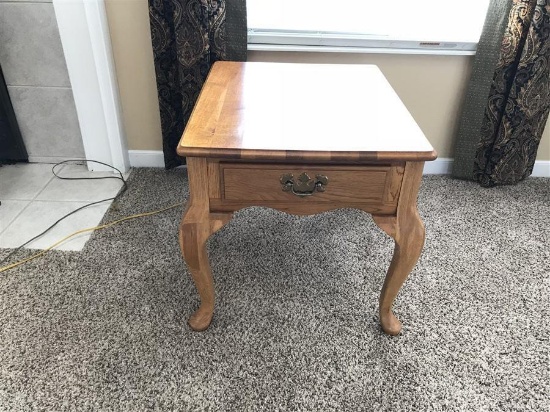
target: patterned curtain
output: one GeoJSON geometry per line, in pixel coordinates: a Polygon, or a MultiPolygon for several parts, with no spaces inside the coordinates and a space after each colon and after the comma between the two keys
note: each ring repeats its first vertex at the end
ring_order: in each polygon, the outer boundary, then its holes
{"type": "Polygon", "coordinates": [[[550,0],[506,0],[509,5],[499,5],[502,16],[508,15],[499,44],[499,56],[489,84],[484,84],[479,73],[484,70],[487,59],[478,48],[471,82],[468,90],[463,116],[460,123],[453,172],[454,177],[472,179],[487,187],[503,184],[514,184],[528,177],[532,172],[539,144],[550,111],[550,45],[548,41],[550,34],[550,0]],[[479,101],[484,102],[483,117],[475,118],[480,115],[479,101]],[[488,97],[480,100],[488,87],[488,97]]]}
{"type": "Polygon", "coordinates": [[[182,164],[186,161],[176,155],[176,148],[210,68],[216,60],[229,60],[242,61],[246,60],[247,41],[245,0],[149,0],[150,23],[161,120],[165,166],[168,170],[182,164]]]}

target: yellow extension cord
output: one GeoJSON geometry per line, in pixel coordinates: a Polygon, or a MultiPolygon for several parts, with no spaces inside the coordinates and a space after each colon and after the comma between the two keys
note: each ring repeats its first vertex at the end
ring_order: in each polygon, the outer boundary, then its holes
{"type": "Polygon", "coordinates": [[[0,272],[3,272],[21,265],[25,263],[35,259],[43,255],[48,251],[54,248],[72,237],[82,233],[88,232],[90,231],[104,229],[127,220],[154,215],[183,205],[183,203],[179,203],[159,210],[132,215],[101,225],[89,228],[79,230],[63,238],[52,245],[41,251],[29,257],[19,261],[13,263],[6,266],[0,267],[0,272]]]}

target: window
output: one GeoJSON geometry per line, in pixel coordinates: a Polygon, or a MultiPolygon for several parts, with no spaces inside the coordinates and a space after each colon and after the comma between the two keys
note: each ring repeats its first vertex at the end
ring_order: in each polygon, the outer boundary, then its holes
{"type": "Polygon", "coordinates": [[[422,53],[474,54],[480,36],[488,6],[490,0],[463,0],[456,2],[437,0],[395,0],[391,2],[368,0],[348,0],[342,3],[330,0],[247,0],[248,20],[248,41],[250,50],[277,50],[358,51],[364,49],[386,51],[397,50],[422,53]]]}

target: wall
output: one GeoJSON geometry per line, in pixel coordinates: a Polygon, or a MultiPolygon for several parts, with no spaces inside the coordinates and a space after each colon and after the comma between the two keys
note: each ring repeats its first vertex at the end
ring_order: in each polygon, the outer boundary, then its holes
{"type": "Polygon", "coordinates": [[[105,0],[118,83],[121,100],[124,124],[130,150],[162,150],[162,140],[158,102],[149,21],[147,0],[105,0]]]}
{"type": "MultiPolygon", "coordinates": [[[[384,54],[321,53],[272,52],[249,52],[248,61],[269,61],[307,63],[375,64],[380,68],[388,80],[438,153],[440,158],[452,158],[453,144],[457,129],[466,87],[471,71],[473,56],[390,55],[384,54]]],[[[547,123],[537,155],[537,160],[550,160],[550,128],[547,123]]]]}
{"type": "Polygon", "coordinates": [[[392,86],[396,91],[438,153],[440,157],[451,157],[452,141],[456,129],[464,92],[464,86],[470,74],[472,56],[431,56],[331,53],[258,52],[249,52],[249,61],[269,61],[311,63],[342,63],[353,64],[364,63],[377,65],[382,71],[392,86]]]}
{"type": "Polygon", "coordinates": [[[51,0],[32,1],[22,0],[0,0],[0,60],[16,116],[29,157],[29,161],[56,161],[72,158],[80,158],[84,156],[82,140],[74,101],[53,7],[51,0]]]}
{"type": "MultiPolygon", "coordinates": [[[[258,52],[249,52],[249,61],[277,61],[281,62],[375,64],[379,66],[441,157],[452,157],[452,147],[465,90],[470,74],[473,56],[436,56],[324,53],[258,52]]],[[[155,84],[148,16],[147,0],[106,0],[108,14],[129,147],[135,150],[161,150],[162,146],[158,113],[158,102],[155,84]]],[[[538,160],[550,160],[550,127],[546,127],[538,154],[538,160]]]]}

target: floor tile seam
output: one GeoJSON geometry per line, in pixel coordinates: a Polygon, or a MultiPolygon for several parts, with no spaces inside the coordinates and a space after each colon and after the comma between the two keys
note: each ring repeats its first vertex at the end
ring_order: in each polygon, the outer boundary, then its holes
{"type": "MultiPolygon", "coordinates": [[[[5,229],[0,232],[0,234],[4,233],[9,228],[12,226],[16,219],[20,217],[23,212],[29,208],[32,204],[41,203],[60,203],[64,204],[69,203],[75,203],[80,204],[75,210],[91,202],[71,201],[44,201],[40,200],[30,201],[27,200],[28,204],[13,218],[5,229]]],[[[106,209],[101,218],[100,222],[103,217],[107,211],[112,202],[112,200],[106,201],[101,203],[93,206],[100,206],[105,205],[107,209],[106,209]]],[[[79,227],[74,231],[85,229],[89,227],[79,227]]],[[[80,211],[84,210],[86,209],[81,209],[80,211]]],[[[71,211],[67,213],[72,213],[71,211]]]]}
{"type": "MultiPolygon", "coordinates": [[[[1,234],[13,228],[16,221],[27,209],[33,205],[37,205],[41,203],[59,204],[76,203],[80,207],[90,203],[99,202],[104,199],[104,201],[96,204],[99,206],[105,205],[106,209],[100,218],[100,222],[107,211],[113,200],[120,189],[119,187],[112,197],[94,200],[84,200],[80,199],[76,200],[58,200],[37,199],[46,189],[53,180],[57,177],[52,173],[49,179],[45,182],[40,190],[31,198],[22,199],[6,198],[5,200],[23,201],[27,204],[12,218],[4,229],[0,233],[1,234]]],[[[94,230],[88,231],[90,232],[80,234],[78,237],[85,236],[91,236],[94,230]]],[[[83,225],[84,227],[76,228],[76,231],[93,227],[91,226],[83,225]]],[[[27,248],[32,249],[32,245],[40,239],[37,239],[30,244],[29,244],[27,248]]],[[[68,165],[62,165],[58,171],[60,172],[68,165]]],[[[73,229],[75,225],[71,225],[73,229]]],[[[82,251],[83,245],[81,249],[77,249],[82,251]]]]}
{"type": "Polygon", "coordinates": [[[113,195],[112,197],[99,199],[88,199],[84,200],[80,199],[66,200],[58,200],[40,199],[36,199],[32,200],[32,202],[53,203],[81,203],[86,204],[90,203],[99,202],[103,203],[106,202],[111,201],[115,198],[114,197],[113,195]]]}
{"type": "MultiPolygon", "coordinates": [[[[33,199],[37,201],[50,201],[73,202],[98,202],[102,200],[108,201],[107,199],[115,200],[114,199],[123,187],[123,185],[121,182],[120,186],[113,190],[113,195],[109,197],[105,197],[100,199],[97,198],[93,199],[73,199],[59,200],[37,199],[46,189],[53,180],[51,178],[43,188],[33,199]]],[[[95,180],[108,182],[114,179],[119,176],[107,176],[107,179],[98,178],[90,177],[90,179],[86,178],[82,178],[82,180],[95,180]]],[[[62,165],[62,168],[57,171],[60,175],[62,171],[68,166],[72,166],[70,164],[62,165]]],[[[54,174],[53,176],[54,180],[56,177],[54,174]]]]}
{"type": "MultiPolygon", "coordinates": [[[[117,188],[113,196],[99,199],[95,198],[96,199],[67,199],[59,200],[40,199],[38,198],[47,188],[53,181],[57,179],[55,175],[54,176],[52,172],[52,176],[50,179],[40,191],[36,195],[31,201],[50,202],[80,202],[84,203],[97,202],[101,200],[105,200],[109,199],[114,198],[121,188],[117,188]]],[[[64,165],[56,172],[60,173],[69,165],[64,165]]],[[[102,180],[101,178],[96,180],[102,180]]],[[[94,179],[89,179],[92,180],[94,179]]]]}
{"type": "Polygon", "coordinates": [[[72,90],[72,86],[58,86],[38,85],[30,85],[16,84],[18,85],[12,84],[7,84],[8,89],[9,88],[23,88],[44,89],[52,89],[57,90],[61,89],[66,90],[72,90]]]}
{"type": "MultiPolygon", "coordinates": [[[[55,177],[56,178],[52,171],[50,169],[51,174],[50,178],[45,184],[38,192],[33,198],[32,201],[35,201],[37,198],[46,188],[52,181],[55,177]]],[[[65,166],[64,164],[59,171],[63,170],[65,166]]]]}
{"type": "Polygon", "coordinates": [[[5,198],[1,200],[5,200],[24,201],[28,202],[26,206],[18,213],[16,215],[5,228],[1,231],[0,230],[0,234],[4,233],[15,221],[35,200],[38,195],[42,192],[55,176],[54,176],[52,172],[52,175],[49,180],[45,183],[35,196],[31,199],[30,199],[5,198]]]}
{"type": "MultiPolygon", "coordinates": [[[[79,249],[65,249],[72,251],[82,251],[96,229],[95,229],[99,224],[107,212],[109,207],[112,202],[112,199],[111,202],[107,204],[107,209],[103,213],[97,224],[93,226],[89,226],[76,228],[72,224],[70,229],[72,231],[59,238],[56,242],[60,240],[64,237],[82,230],[88,229],[92,229],[74,236],[68,239],[64,242],[59,245],[60,247],[66,243],[71,241],[71,240],[88,236],[88,239],[84,243],[79,249]]],[[[32,250],[32,244],[38,241],[43,237],[40,237],[29,244],[24,247],[32,250]]],[[[35,248],[33,249],[41,250],[45,250],[45,248],[35,248]]],[[[55,248],[51,250],[66,250],[64,249],[59,249],[55,248]]],[[[39,200],[36,202],[40,202],[39,200]]]]}
{"type": "MultiPolygon", "coordinates": [[[[32,202],[32,200],[23,200],[27,202],[27,204],[13,217],[4,229],[0,231],[0,235],[6,231],[15,221],[30,205],[32,202]]],[[[5,199],[8,200],[12,200],[10,199],[5,199]]]]}
{"type": "MultiPolygon", "coordinates": [[[[65,242],[58,246],[60,246],[75,239],[88,236],[88,239],[84,243],[81,248],[77,249],[70,248],[66,250],[75,251],[82,251],[89,240],[90,240],[91,236],[95,231],[95,230],[90,230],[86,232],[80,233],[69,239],[65,242]]],[[[99,223],[93,226],[80,227],[75,229],[74,226],[70,229],[72,232],[66,234],[54,242],[52,244],[58,241],[64,237],[81,230],[88,229],[96,228],[99,223]]],[[[28,249],[45,250],[45,248],[41,248],[33,247],[33,244],[42,239],[42,235],[41,237],[34,240],[23,248],[28,249]]],[[[106,213],[108,209],[107,208],[102,215],[99,221],[100,223],[106,213]]],[[[29,201],[28,207],[32,202],[29,201]]],[[[58,250],[64,250],[63,248],[58,250]]],[[[109,202],[108,206],[111,204],[109,202]]],[[[56,248],[53,249],[56,250],[56,248]]]]}
{"type": "MultiPolygon", "coordinates": [[[[1,196],[0,201],[22,201],[31,202],[34,200],[30,198],[26,198],[20,197],[22,198],[15,197],[11,197],[12,196],[8,197],[2,197],[1,196]]],[[[1,3],[1,0],[0,1],[1,3]]]]}

